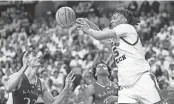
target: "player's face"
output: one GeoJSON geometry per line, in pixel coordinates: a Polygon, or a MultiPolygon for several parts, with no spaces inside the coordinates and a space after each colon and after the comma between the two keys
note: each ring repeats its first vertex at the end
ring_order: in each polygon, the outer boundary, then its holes
{"type": "Polygon", "coordinates": [[[111,24],[111,28],[113,28],[120,24],[125,22],[125,18],[122,14],[118,13],[114,13],[116,14],[112,14],[114,15],[112,16],[110,24],[111,24]]]}
{"type": "Polygon", "coordinates": [[[37,54],[34,52],[32,52],[28,54],[28,59],[31,66],[40,66],[41,65],[40,62],[40,57],[37,57],[37,54]]]}
{"type": "Polygon", "coordinates": [[[108,76],[109,75],[108,68],[105,64],[101,63],[102,64],[98,64],[96,68],[96,76],[100,75],[103,76],[108,76]]]}

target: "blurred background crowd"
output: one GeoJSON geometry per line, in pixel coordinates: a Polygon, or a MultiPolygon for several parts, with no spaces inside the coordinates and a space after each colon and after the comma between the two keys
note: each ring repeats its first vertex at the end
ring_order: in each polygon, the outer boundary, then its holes
{"type": "MultiPolygon", "coordinates": [[[[75,10],[77,17],[83,17],[87,18],[99,26],[101,30],[106,30],[110,28],[109,24],[112,14],[115,9],[127,8],[133,12],[138,19],[140,17],[141,23],[136,27],[143,45],[144,47],[145,57],[148,61],[151,67],[151,71],[156,75],[160,88],[165,91],[163,93],[170,104],[174,101],[172,90],[174,86],[174,23],[172,9],[173,2],[171,1],[166,2],[150,1],[135,1],[131,2],[125,1],[88,1],[81,1],[51,2],[53,1],[35,2],[12,2],[2,1],[0,4],[1,17],[0,15],[0,104],[5,104],[8,96],[4,89],[4,83],[11,74],[19,70],[21,66],[19,59],[21,53],[26,50],[33,50],[42,56],[42,66],[39,70],[37,75],[41,78],[44,79],[50,92],[54,96],[58,95],[61,91],[63,89],[66,75],[72,70],[75,74],[76,78],[67,98],[63,102],[62,104],[83,104],[84,95],[83,92],[86,86],[94,82],[91,71],[94,66],[99,62],[105,62],[113,69],[112,71],[111,80],[117,84],[117,68],[111,56],[111,50],[109,45],[106,45],[90,37],[81,31],[76,29],[76,25],[69,28],[62,28],[57,25],[54,16],[57,9],[63,6],[67,6],[71,7],[75,10]],[[53,5],[60,4],[52,9],[53,5]],[[106,3],[107,3],[109,7],[105,7],[106,3]]],[[[42,101],[39,97],[38,103],[42,103],[42,101]]]]}

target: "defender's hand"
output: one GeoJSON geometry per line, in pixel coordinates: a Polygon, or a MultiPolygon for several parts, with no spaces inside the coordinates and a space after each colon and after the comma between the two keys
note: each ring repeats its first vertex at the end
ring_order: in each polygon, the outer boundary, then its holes
{"type": "Polygon", "coordinates": [[[67,76],[65,80],[65,88],[69,88],[68,89],[72,87],[72,84],[75,79],[74,75],[75,74],[71,71],[67,76]]]}

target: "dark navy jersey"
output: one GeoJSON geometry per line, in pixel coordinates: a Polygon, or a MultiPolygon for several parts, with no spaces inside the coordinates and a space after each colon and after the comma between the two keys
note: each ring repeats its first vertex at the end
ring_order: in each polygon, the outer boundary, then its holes
{"type": "Polygon", "coordinates": [[[11,100],[6,103],[8,104],[35,104],[39,95],[41,94],[42,90],[41,82],[39,78],[35,79],[37,80],[35,84],[30,84],[29,80],[28,79],[25,74],[22,76],[22,78],[21,87],[19,89],[12,92],[11,96],[8,97],[13,97],[8,99],[11,100]]]}
{"type": "MultiPolygon", "coordinates": [[[[112,95],[114,96],[118,96],[118,89],[119,89],[118,85],[111,84],[111,85],[106,87],[101,85],[96,82],[96,83],[93,84],[95,92],[95,94],[93,96],[95,104],[106,104],[107,98],[112,95]]],[[[111,104],[114,104],[116,102],[111,102],[111,104]]]]}

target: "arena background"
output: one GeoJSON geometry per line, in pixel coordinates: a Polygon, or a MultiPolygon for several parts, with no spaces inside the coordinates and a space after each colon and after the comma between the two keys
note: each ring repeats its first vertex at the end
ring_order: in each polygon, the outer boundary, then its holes
{"type": "MultiPolygon", "coordinates": [[[[109,22],[111,14],[115,9],[126,8],[134,12],[135,16],[141,19],[141,23],[137,27],[137,29],[143,44],[145,52],[145,57],[151,65],[151,71],[156,75],[160,87],[164,96],[169,103],[170,104],[174,104],[174,33],[174,1],[98,1],[0,1],[0,50],[0,104],[5,104],[8,95],[4,90],[4,83],[10,75],[18,70],[22,66],[18,61],[19,56],[22,51],[28,50],[34,50],[38,52],[38,54],[43,56],[42,62],[43,64],[42,68],[38,71],[38,76],[45,80],[49,90],[52,94],[54,96],[58,95],[61,91],[64,85],[64,79],[71,69],[77,77],[74,83],[74,86],[67,97],[62,104],[83,104],[83,98],[84,100],[83,92],[86,85],[94,80],[88,77],[92,74],[87,72],[98,62],[103,60],[113,69],[111,79],[113,82],[117,82],[117,69],[112,58],[108,57],[111,54],[110,47],[103,45],[98,41],[85,35],[81,30],[76,30],[74,26],[70,28],[62,28],[57,25],[54,17],[55,13],[60,7],[65,6],[71,7],[75,10],[77,17],[85,17],[92,21],[100,27],[100,29],[105,30],[109,28],[109,22]]],[[[42,101],[39,97],[38,103],[42,103],[42,101]]]]}

